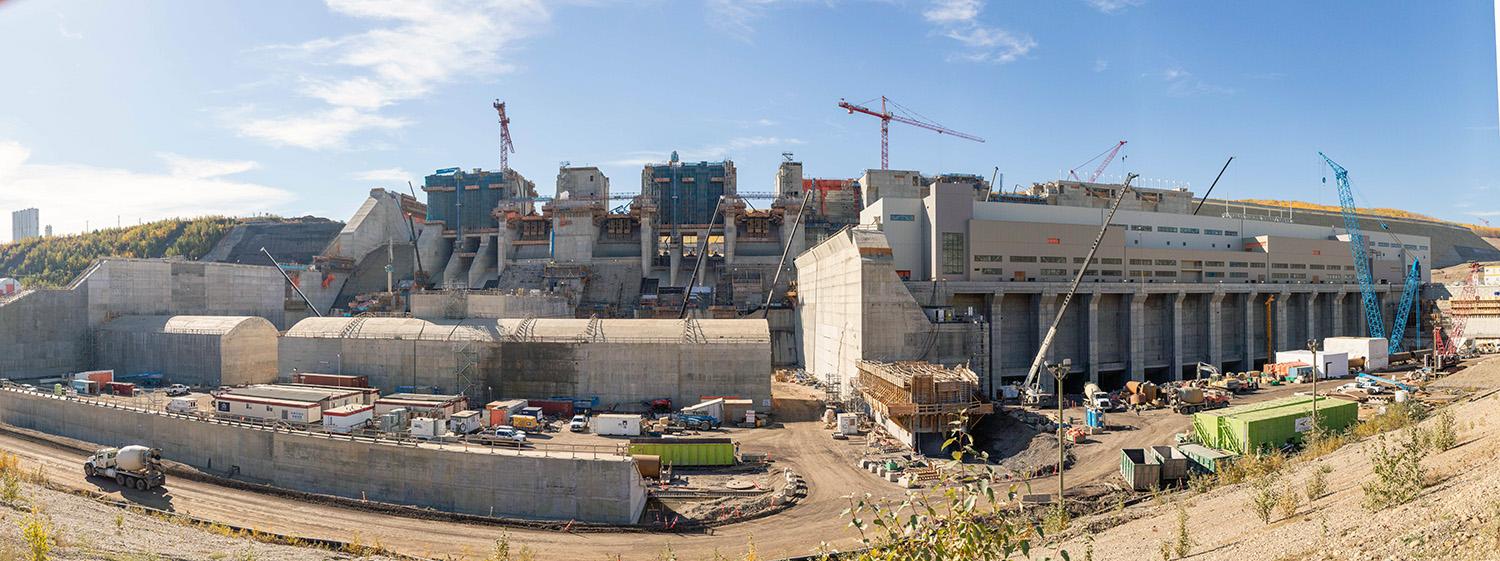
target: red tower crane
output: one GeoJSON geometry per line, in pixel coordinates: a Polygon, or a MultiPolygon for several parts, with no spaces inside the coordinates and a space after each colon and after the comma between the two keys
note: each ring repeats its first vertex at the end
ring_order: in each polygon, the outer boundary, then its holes
{"type": "Polygon", "coordinates": [[[501,142],[500,151],[500,162],[502,171],[509,170],[508,163],[508,154],[515,152],[508,126],[510,122],[505,109],[505,103],[496,99],[493,104],[494,109],[498,112],[498,121],[500,125],[500,138],[501,142]]]}
{"type": "Polygon", "coordinates": [[[877,111],[859,104],[850,104],[842,98],[837,106],[844,109],[850,114],[858,112],[881,119],[881,169],[888,169],[889,165],[888,139],[890,122],[894,121],[930,130],[935,132],[982,143],[986,141],[982,138],[949,129],[926,118],[881,95],[881,109],[877,111]],[[888,104],[911,116],[897,115],[886,108],[888,104]]]}
{"type": "Polygon", "coordinates": [[[1102,156],[1104,157],[1101,162],[1090,175],[1087,182],[1094,184],[1128,141],[1120,140],[1114,147],[1099,154],[1070,170],[1069,175],[1075,180],[1083,181],[1077,174],[1078,169],[1098,159],[1102,156]]]}

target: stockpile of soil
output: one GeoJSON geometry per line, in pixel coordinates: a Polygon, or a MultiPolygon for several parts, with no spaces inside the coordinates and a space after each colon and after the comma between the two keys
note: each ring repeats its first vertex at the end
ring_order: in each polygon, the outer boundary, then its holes
{"type": "MultiPolygon", "coordinates": [[[[976,450],[989,453],[989,460],[1020,478],[1049,474],[1054,471],[1058,457],[1058,440],[1054,434],[1038,430],[1035,426],[1023,422],[1008,413],[997,413],[984,417],[973,429],[976,450]]],[[[1068,463],[1072,463],[1072,456],[1069,452],[1068,463]]]]}

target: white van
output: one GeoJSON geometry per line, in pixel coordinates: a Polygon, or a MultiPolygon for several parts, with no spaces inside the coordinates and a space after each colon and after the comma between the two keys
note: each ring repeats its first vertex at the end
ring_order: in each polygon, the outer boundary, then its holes
{"type": "Polygon", "coordinates": [[[166,410],[170,412],[187,414],[197,412],[197,400],[186,397],[173,397],[166,407],[166,410]]]}

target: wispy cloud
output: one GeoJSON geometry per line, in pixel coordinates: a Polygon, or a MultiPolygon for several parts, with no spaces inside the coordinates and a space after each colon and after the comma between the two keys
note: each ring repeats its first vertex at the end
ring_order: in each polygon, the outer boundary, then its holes
{"type": "Polygon", "coordinates": [[[349,139],[362,131],[399,129],[410,124],[409,120],[387,114],[384,110],[399,102],[421,98],[462,76],[500,74],[515,67],[501,55],[551,20],[543,0],[375,0],[326,0],[329,9],[337,15],[375,22],[376,26],[363,32],[334,37],[322,37],[296,44],[270,46],[260,50],[278,55],[293,66],[296,76],[294,92],[325,104],[324,108],[276,113],[241,107],[226,122],[242,135],[282,146],[322,149],[347,147],[349,139]]]}
{"type": "Polygon", "coordinates": [[[1094,63],[1093,67],[1093,71],[1097,73],[1106,71],[1110,64],[1109,60],[1101,58],[1097,58],[1094,63]]]}
{"type": "Polygon", "coordinates": [[[755,32],[755,25],[764,15],[766,9],[781,0],[709,0],[706,4],[708,23],[732,37],[745,42],[750,42],[755,32]]]}
{"type": "Polygon", "coordinates": [[[82,231],[86,222],[96,227],[114,224],[118,218],[130,222],[209,214],[246,215],[276,210],[296,198],[287,190],[225,178],[258,167],[255,162],[196,159],[174,154],[160,154],[167,171],[154,173],[70,163],[60,164],[31,163],[30,150],[18,142],[0,139],[0,183],[7,187],[0,190],[0,208],[38,207],[42,213],[42,223],[52,225],[58,233],[82,231]]]}
{"type": "MultiPolygon", "coordinates": [[[[736,152],[768,147],[788,147],[807,143],[800,139],[769,136],[747,136],[731,138],[723,142],[677,151],[685,161],[707,160],[719,160],[735,156],[736,152]]],[[[627,152],[618,158],[604,162],[603,165],[620,166],[640,166],[651,163],[668,162],[672,150],[642,150],[627,152]]]]}
{"type": "Polygon", "coordinates": [[[964,48],[949,57],[953,59],[977,62],[1009,63],[1025,55],[1037,46],[1037,42],[1028,35],[984,24],[979,20],[985,4],[982,0],[933,0],[922,14],[925,21],[936,26],[940,34],[961,44],[964,48]]]}
{"type": "Polygon", "coordinates": [[[1170,67],[1154,75],[1146,74],[1147,78],[1153,76],[1160,79],[1166,83],[1166,92],[1170,95],[1176,97],[1184,97],[1213,94],[1224,95],[1232,94],[1237,91],[1232,88],[1207,83],[1197,77],[1191,72],[1179,67],[1170,67]]]}
{"type": "Polygon", "coordinates": [[[413,179],[414,175],[401,168],[397,167],[371,170],[351,174],[351,177],[358,180],[367,181],[399,183],[413,179]]]}
{"type": "Polygon", "coordinates": [[[1500,216],[1500,210],[1493,210],[1489,211],[1473,211],[1465,212],[1464,214],[1477,217],[1491,217],[1500,216]]]}
{"type": "Polygon", "coordinates": [[[1132,7],[1137,7],[1144,4],[1146,0],[1087,0],[1088,4],[1095,9],[1104,13],[1114,13],[1132,7]]]}

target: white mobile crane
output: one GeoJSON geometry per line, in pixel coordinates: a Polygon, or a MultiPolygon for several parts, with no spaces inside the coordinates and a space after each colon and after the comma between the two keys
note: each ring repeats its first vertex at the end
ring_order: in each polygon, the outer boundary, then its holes
{"type": "MultiPolygon", "coordinates": [[[[1064,296],[1058,308],[1057,313],[1041,343],[1022,386],[1022,399],[1024,404],[1036,406],[1045,406],[1057,396],[1041,392],[1039,372],[1044,366],[1045,358],[1067,309],[1088,269],[1093,265],[1094,256],[1099,248],[1117,210],[1130,186],[1131,181],[1139,175],[1128,174],[1121,188],[1116,194],[1094,241],[1082,265],[1078,270],[1068,291],[1064,296]]],[[[1060,394],[1062,388],[1055,388],[1060,394]]]]}

